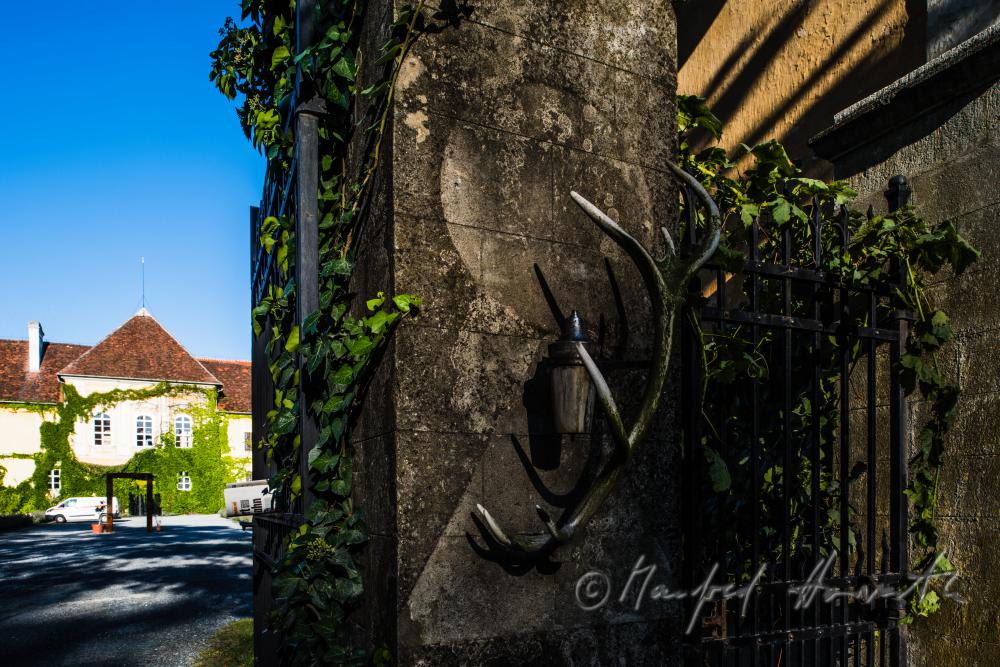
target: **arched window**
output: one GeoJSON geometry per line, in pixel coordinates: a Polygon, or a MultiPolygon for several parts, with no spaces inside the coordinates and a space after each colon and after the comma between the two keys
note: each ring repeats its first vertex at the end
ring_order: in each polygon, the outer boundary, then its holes
{"type": "Polygon", "coordinates": [[[192,482],[190,477],[187,471],[182,471],[177,474],[177,489],[180,491],[190,491],[192,487],[192,482]]]}
{"type": "Polygon", "coordinates": [[[145,415],[141,415],[136,418],[136,447],[151,447],[153,444],[153,420],[151,416],[145,415]]]}
{"type": "Polygon", "coordinates": [[[176,446],[182,448],[188,448],[192,447],[192,438],[193,426],[191,417],[186,415],[177,415],[174,420],[175,442],[176,446]]]}
{"type": "Polygon", "coordinates": [[[98,412],[93,417],[94,446],[98,446],[111,445],[111,422],[110,415],[104,412],[98,412]]]}

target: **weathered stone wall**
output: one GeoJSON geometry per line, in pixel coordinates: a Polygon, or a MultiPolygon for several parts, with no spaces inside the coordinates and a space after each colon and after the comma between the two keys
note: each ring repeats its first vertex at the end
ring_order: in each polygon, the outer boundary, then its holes
{"type": "MultiPolygon", "coordinates": [[[[399,329],[374,380],[354,438],[359,445],[358,499],[374,535],[366,553],[366,606],[357,617],[359,630],[369,645],[388,644],[402,664],[513,664],[546,660],[556,664],[669,664],[677,659],[678,617],[672,606],[648,604],[638,611],[618,605],[590,614],[578,609],[574,592],[578,578],[590,569],[601,569],[622,586],[640,553],[661,567],[658,583],[674,584],[670,571],[678,561],[674,468],[677,446],[668,409],[619,489],[579,541],[541,566],[519,566],[497,559],[471,515],[479,502],[510,530],[541,532],[536,503],[557,517],[581,495],[607,442],[602,436],[561,437],[551,432],[548,383],[539,363],[559,330],[542,288],[543,277],[563,313],[579,309],[597,354],[599,331],[603,327],[606,353],[618,332],[628,329],[628,358],[648,356],[648,304],[637,274],[622,253],[571,203],[569,190],[579,190],[651,247],[657,243],[656,227],[676,219],[676,189],[661,163],[675,151],[675,28],[670,3],[592,2],[512,2],[478,1],[471,21],[419,41],[399,79],[391,140],[391,170],[381,172],[356,282],[360,293],[388,290],[421,294],[426,305],[399,329]],[[607,276],[605,257],[618,277],[629,322],[620,322],[607,276]]],[[[610,381],[627,409],[642,383],[642,371],[610,371],[610,381]]],[[[387,12],[370,20],[375,39],[389,22],[387,12]]]]}
{"type": "Polygon", "coordinates": [[[932,59],[938,56],[1000,20],[1000,0],[927,0],[927,58],[932,59]]]}
{"type": "MultiPolygon", "coordinates": [[[[997,38],[988,36],[986,50],[931,65],[928,74],[915,73],[910,83],[874,96],[870,110],[842,121],[872,128],[874,121],[895,127],[891,133],[872,136],[846,130],[836,163],[838,177],[847,177],[861,194],[860,207],[871,205],[884,212],[887,204],[882,192],[891,176],[906,175],[914,189],[911,201],[928,221],[953,220],[962,235],[983,251],[980,261],[959,278],[942,274],[929,291],[932,302],[948,311],[956,338],[938,357],[942,370],[963,389],[958,420],[949,438],[939,486],[938,522],[941,530],[940,546],[962,575],[965,607],[946,600],[940,612],[928,620],[918,620],[908,631],[912,666],[1000,665],[1000,646],[995,637],[1000,610],[1000,573],[996,566],[996,545],[1000,537],[1000,372],[996,362],[1000,341],[1000,312],[996,307],[999,282],[996,269],[1000,260],[1000,122],[1000,95],[997,38]],[[920,95],[901,105],[900,100],[921,87],[938,92],[939,105],[920,95]]],[[[918,401],[910,405],[911,444],[924,419],[924,406],[918,401]]],[[[837,143],[837,127],[824,140],[826,150],[837,143]]]]}
{"type": "Polygon", "coordinates": [[[830,163],[816,159],[806,144],[809,138],[828,125],[832,114],[887,84],[925,62],[926,0],[785,0],[699,0],[678,6],[680,53],[679,88],[682,93],[704,95],[724,123],[723,144],[729,149],[773,139],[783,142],[792,158],[799,161],[809,175],[830,176],[830,163]]]}

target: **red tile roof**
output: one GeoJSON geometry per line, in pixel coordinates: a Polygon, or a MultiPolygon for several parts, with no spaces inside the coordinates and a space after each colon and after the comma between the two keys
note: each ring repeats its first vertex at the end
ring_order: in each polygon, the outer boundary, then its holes
{"type": "Polygon", "coordinates": [[[228,412],[251,414],[251,366],[249,361],[234,361],[210,359],[198,359],[215,377],[221,381],[223,387],[219,402],[219,409],[228,412]]]}
{"type": "Polygon", "coordinates": [[[70,375],[197,383],[221,385],[219,408],[224,411],[249,414],[251,410],[251,362],[193,358],[147,311],[141,311],[93,347],[59,343],[44,343],[40,371],[33,373],[28,372],[28,342],[23,340],[0,340],[0,402],[55,403],[60,401],[60,375],[70,375]]]}
{"type": "Polygon", "coordinates": [[[150,315],[144,309],[60,371],[59,376],[67,375],[214,384],[221,384],[217,378],[195,359],[150,315]]]}
{"type": "Polygon", "coordinates": [[[23,340],[0,340],[0,401],[34,403],[56,403],[61,400],[57,371],[87,351],[89,346],[58,343],[45,343],[40,370],[34,373],[28,372],[28,342],[23,340]]]}

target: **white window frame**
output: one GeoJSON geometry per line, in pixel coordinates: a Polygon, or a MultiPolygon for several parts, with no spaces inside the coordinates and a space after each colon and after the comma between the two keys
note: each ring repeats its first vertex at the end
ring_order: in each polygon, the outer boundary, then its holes
{"type": "Polygon", "coordinates": [[[48,476],[48,487],[50,494],[56,496],[60,495],[61,489],[61,468],[50,469],[48,476]]]}
{"type": "Polygon", "coordinates": [[[136,417],[136,446],[140,448],[151,447],[153,444],[153,418],[149,415],[143,414],[136,417]]]}
{"type": "Polygon", "coordinates": [[[190,492],[192,488],[192,481],[190,476],[187,471],[182,471],[177,474],[177,490],[185,492],[190,492]]]}
{"type": "Polygon", "coordinates": [[[175,446],[181,448],[192,448],[193,444],[193,421],[191,417],[183,414],[175,415],[174,422],[175,446]]]}
{"type": "Polygon", "coordinates": [[[92,419],[93,437],[93,442],[94,446],[99,447],[110,446],[112,443],[111,418],[110,414],[103,411],[99,411],[93,415],[92,419]]]}

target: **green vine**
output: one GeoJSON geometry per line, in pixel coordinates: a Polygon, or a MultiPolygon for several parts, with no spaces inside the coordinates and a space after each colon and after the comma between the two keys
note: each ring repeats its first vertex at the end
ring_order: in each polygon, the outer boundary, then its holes
{"type": "Polygon", "coordinates": [[[281,638],[282,662],[298,664],[340,664],[365,662],[364,650],[350,645],[344,620],[362,596],[362,580],[355,557],[367,539],[367,529],[352,501],[353,454],[348,435],[373,364],[400,319],[421,304],[418,296],[377,294],[360,312],[353,310],[350,284],[362,210],[371,192],[372,178],[382,159],[381,148],[400,67],[417,38],[456,25],[471,9],[447,0],[431,13],[422,2],[398,10],[387,41],[376,49],[360,42],[367,4],[364,0],[329,0],[315,3],[315,43],[295,54],[295,3],[243,0],[242,25],[227,19],[209,76],[228,99],[243,98],[237,113],[247,138],[267,156],[275,182],[283,182],[291,168],[295,141],[291,102],[297,67],[303,80],[297,99],[305,101],[315,94],[327,107],[319,122],[319,308],[298,324],[295,317],[295,223],[291,215],[265,217],[259,228],[261,243],[276,267],[276,278],[252,313],[255,335],[267,331],[267,352],[275,393],[263,442],[268,460],[277,466],[271,484],[290,506],[308,483],[316,499],[306,510],[306,521],[293,538],[275,576],[273,626],[281,638]],[[303,410],[315,417],[320,437],[308,456],[310,480],[302,480],[297,472],[302,439],[296,429],[303,410]],[[312,399],[309,405],[298,404],[300,385],[312,399]]]}
{"type": "MultiPolygon", "coordinates": [[[[16,409],[42,414],[39,452],[29,456],[35,463],[33,476],[15,487],[0,487],[0,513],[27,512],[48,508],[55,500],[48,492],[48,472],[57,468],[61,471],[60,497],[102,495],[106,492],[105,474],[111,472],[149,472],[154,474],[154,491],[160,495],[162,509],[170,513],[217,512],[223,505],[224,484],[241,479],[247,459],[229,456],[227,416],[217,409],[216,390],[193,385],[164,383],[143,389],[118,389],[81,396],[72,385],[62,385],[63,401],[55,405],[31,404],[18,405],[16,409]],[[105,466],[81,463],[75,455],[69,440],[79,423],[87,423],[98,408],[108,409],[122,402],[146,400],[163,396],[197,396],[205,399],[185,406],[184,412],[193,419],[191,448],[174,447],[174,433],[167,431],[151,447],[138,452],[123,465],[105,466]],[[191,492],[177,491],[176,474],[187,471],[192,479],[191,492]]],[[[132,480],[115,480],[115,493],[121,500],[138,491],[132,480]]],[[[17,455],[5,455],[5,458],[25,458],[17,455]]],[[[2,408],[9,409],[12,404],[4,404],[2,408]]]]}
{"type": "MultiPolygon", "coordinates": [[[[907,495],[911,504],[910,542],[918,555],[914,570],[924,570],[937,558],[938,530],[935,521],[940,470],[944,459],[945,438],[954,421],[960,389],[945,379],[938,366],[937,353],[952,337],[947,314],[933,306],[926,293],[927,280],[947,266],[959,276],[980,254],[960,236],[949,220],[932,227],[909,205],[886,215],[869,216],[850,210],[845,221],[850,237],[846,244],[835,223],[843,220],[839,208],[857,196],[844,181],[825,182],[803,177],[777,141],[741,149],[748,153],[751,166],[742,173],[736,172],[735,157],[715,145],[695,153],[693,146],[696,134],[719,140],[723,126],[699,97],[678,97],[679,145],[682,165],[703,182],[717,200],[726,222],[716,262],[734,274],[742,271],[750,231],[755,230],[761,261],[783,265],[783,236],[787,233],[793,253],[791,264],[810,266],[813,262],[811,217],[818,214],[823,221],[820,243],[823,270],[846,285],[863,286],[892,296],[875,306],[875,321],[888,320],[896,308],[915,314],[900,364],[894,368],[908,397],[919,394],[929,409],[917,439],[917,452],[909,462],[907,495]]],[[[789,418],[793,431],[799,495],[792,499],[793,547],[804,553],[825,553],[828,545],[838,544],[842,521],[849,525],[849,551],[858,549],[853,506],[845,518],[839,510],[840,484],[828,471],[827,444],[834,442],[839,430],[840,339],[826,336],[818,350],[817,406],[803,392],[789,418]],[[818,544],[808,544],[813,454],[821,464],[819,501],[825,510],[818,544]],[[819,421],[819,452],[809,451],[811,425],[819,421]]],[[[739,527],[739,519],[747,510],[748,488],[735,488],[729,465],[746,465],[747,452],[742,450],[727,463],[713,446],[723,428],[747,442],[746,420],[726,408],[717,395],[705,393],[702,403],[708,435],[703,441],[720,535],[738,545],[732,554],[737,569],[744,565],[747,538],[739,527]]],[[[738,379],[764,379],[771,371],[766,351],[777,334],[766,328],[754,342],[746,329],[703,331],[706,390],[709,382],[733,385],[738,379]]],[[[762,531],[766,550],[781,558],[781,544],[775,542],[780,510],[777,499],[783,486],[781,460],[762,456],[762,531]]],[[[781,289],[777,281],[763,282],[758,299],[774,313],[780,310],[781,289]]],[[[933,612],[940,603],[936,595],[911,599],[911,616],[933,612]]],[[[866,306],[852,316],[856,326],[876,326],[866,306]]],[[[856,462],[844,484],[851,485],[867,472],[865,462],[856,462]]],[[[851,370],[865,354],[862,344],[847,350],[851,370]]],[[[797,377],[796,386],[810,385],[813,367],[797,377]]],[[[792,295],[793,308],[808,303],[808,295],[792,295]]],[[[780,405],[780,398],[763,393],[761,409],[767,411],[768,399],[780,405]]],[[[783,437],[780,426],[761,439],[783,437]]],[[[948,571],[951,565],[941,560],[937,571],[948,571]]]]}

